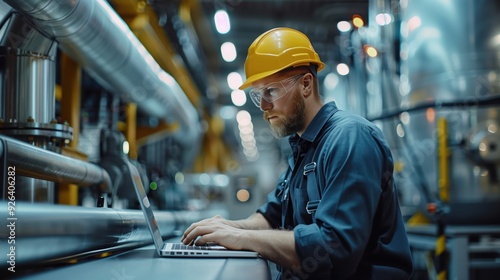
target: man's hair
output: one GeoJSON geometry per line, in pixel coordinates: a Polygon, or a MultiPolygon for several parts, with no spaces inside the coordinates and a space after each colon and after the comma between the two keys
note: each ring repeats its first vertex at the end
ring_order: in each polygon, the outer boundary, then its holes
{"type": "Polygon", "coordinates": [[[293,67],[289,67],[279,72],[284,73],[293,72],[299,74],[297,73],[302,73],[307,72],[312,74],[314,78],[313,83],[313,93],[319,97],[319,84],[317,76],[317,66],[313,64],[309,64],[311,65],[304,65],[293,67]],[[302,70],[303,71],[298,71],[298,70],[302,70]]]}

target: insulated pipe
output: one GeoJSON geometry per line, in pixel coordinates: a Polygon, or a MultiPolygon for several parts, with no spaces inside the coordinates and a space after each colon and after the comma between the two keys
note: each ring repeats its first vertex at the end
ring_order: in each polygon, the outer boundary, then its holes
{"type": "Polygon", "coordinates": [[[175,133],[186,147],[191,147],[201,134],[197,111],[172,76],[163,71],[131,31],[126,24],[104,0],[27,0],[23,1],[3,0],[17,11],[25,15],[34,27],[49,36],[54,38],[60,43],[59,47],[81,65],[99,83],[129,102],[137,103],[140,110],[149,115],[171,122],[178,122],[180,131],[175,133]]]}
{"type": "Polygon", "coordinates": [[[4,136],[0,136],[0,141],[4,141],[4,152],[7,158],[7,164],[11,166],[15,166],[16,174],[28,177],[63,183],[73,183],[82,186],[87,186],[96,184],[100,184],[102,192],[112,193],[112,184],[108,173],[102,168],[97,165],[68,157],[4,136]]]}
{"type": "MultiPolygon", "coordinates": [[[[0,252],[0,268],[8,265],[9,252],[14,251],[15,255],[15,263],[22,267],[28,263],[44,263],[108,251],[112,249],[127,249],[152,243],[152,237],[146,224],[143,212],[138,210],[123,210],[108,208],[93,208],[44,204],[15,203],[15,208],[7,208],[13,204],[1,201],[0,206],[0,219],[8,224],[0,227],[0,252]]],[[[191,223],[205,217],[208,213],[186,211],[173,212],[159,211],[155,214],[157,223],[164,238],[173,238],[179,230],[183,230],[191,223]]]]}

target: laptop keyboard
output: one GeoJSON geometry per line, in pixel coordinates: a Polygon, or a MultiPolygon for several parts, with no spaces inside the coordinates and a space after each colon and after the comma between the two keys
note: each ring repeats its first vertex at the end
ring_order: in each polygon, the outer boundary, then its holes
{"type": "Polygon", "coordinates": [[[171,256],[178,255],[194,256],[197,255],[206,255],[210,254],[205,250],[227,250],[227,249],[219,245],[204,245],[200,246],[192,245],[194,246],[185,245],[181,243],[173,243],[170,252],[166,253],[171,256]]]}
{"type": "Polygon", "coordinates": [[[177,244],[173,244],[172,249],[175,250],[224,250],[226,249],[220,246],[213,246],[203,245],[199,246],[193,245],[194,246],[186,245],[185,245],[181,243],[175,243],[177,244]]]}

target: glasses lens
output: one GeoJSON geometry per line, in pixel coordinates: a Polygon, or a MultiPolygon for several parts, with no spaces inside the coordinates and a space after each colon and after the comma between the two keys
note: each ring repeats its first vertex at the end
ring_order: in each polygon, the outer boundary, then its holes
{"type": "Polygon", "coordinates": [[[277,100],[286,95],[289,89],[285,89],[285,85],[293,86],[301,76],[305,74],[300,74],[288,78],[281,81],[272,83],[260,88],[252,89],[249,94],[253,102],[259,109],[261,105],[261,101],[263,98],[266,102],[271,103],[277,100]],[[288,83],[293,82],[290,84],[288,83]]]}
{"type": "Polygon", "coordinates": [[[260,108],[261,100],[261,95],[255,90],[251,90],[249,94],[250,98],[255,105],[260,108]]]}
{"type": "Polygon", "coordinates": [[[258,89],[254,89],[250,91],[250,95],[258,107],[260,107],[260,103],[263,98],[266,102],[271,103],[280,98],[286,94],[286,91],[282,84],[283,83],[278,82],[277,83],[273,83],[266,86],[258,89]]]}

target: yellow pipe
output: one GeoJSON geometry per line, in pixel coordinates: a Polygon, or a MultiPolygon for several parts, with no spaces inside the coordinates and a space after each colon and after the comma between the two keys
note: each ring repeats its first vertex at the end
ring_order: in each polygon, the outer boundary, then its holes
{"type": "MultiPolygon", "coordinates": [[[[442,204],[445,204],[449,202],[449,189],[450,185],[449,174],[449,154],[447,132],[447,123],[445,118],[438,118],[437,123],[438,157],[439,173],[439,198],[442,204]]],[[[448,264],[447,260],[445,226],[442,214],[443,209],[438,209],[437,225],[438,229],[438,234],[436,242],[436,248],[435,255],[438,263],[437,280],[447,280],[447,272],[448,264]]],[[[446,205],[439,205],[443,208],[446,205]]]]}
{"type": "Polygon", "coordinates": [[[213,86],[217,88],[217,84],[212,74],[216,71],[220,60],[219,50],[216,46],[217,44],[211,34],[212,30],[208,27],[212,24],[204,13],[199,0],[180,0],[179,7],[179,17],[186,27],[197,34],[201,34],[204,36],[198,36],[198,39],[205,54],[208,68],[208,71],[206,76],[209,83],[214,83],[213,86]]]}
{"type": "Polygon", "coordinates": [[[198,107],[200,101],[200,95],[199,90],[194,83],[181,58],[176,52],[165,32],[162,27],[158,25],[158,17],[151,7],[148,6],[145,1],[137,0],[130,0],[122,1],[112,0],[113,6],[118,14],[122,17],[139,40],[145,47],[159,65],[167,72],[172,75],[182,89],[193,104],[198,107]]]}
{"type": "Polygon", "coordinates": [[[58,84],[56,84],[55,89],[55,97],[56,101],[61,101],[62,95],[62,90],[60,85],[58,84]]]}
{"type": "Polygon", "coordinates": [[[138,155],[138,147],[165,137],[167,135],[174,132],[178,129],[178,123],[167,123],[161,120],[158,125],[154,127],[146,126],[136,126],[136,120],[132,121],[132,114],[136,114],[137,107],[136,104],[129,104],[127,107],[127,118],[126,122],[119,122],[117,126],[119,131],[125,134],[125,136],[129,144],[130,149],[129,156],[132,159],[137,159],[138,155]],[[129,107],[131,105],[136,108],[129,107]]]}
{"type": "MultiPolygon", "coordinates": [[[[68,56],[63,53],[61,57],[61,83],[60,87],[61,97],[61,118],[69,123],[69,124],[73,129],[73,138],[66,149],[67,151],[72,150],[76,150],[78,143],[80,126],[81,90],[81,66],[78,64],[68,56]]],[[[59,184],[58,192],[59,204],[78,205],[78,186],[74,184],[59,184]]]]}
{"type": "MultiPolygon", "coordinates": [[[[117,12],[125,21],[133,32],[160,66],[166,71],[171,74],[196,108],[203,107],[199,91],[181,58],[176,52],[171,42],[162,27],[158,25],[158,18],[155,12],[142,0],[126,0],[120,1],[112,0],[113,6],[117,12]]],[[[225,170],[229,161],[234,162],[230,150],[226,148],[221,138],[222,132],[217,130],[218,124],[217,119],[206,115],[205,118],[209,124],[209,132],[205,135],[203,148],[204,152],[200,153],[200,157],[196,160],[195,169],[202,171],[207,170],[225,170]]],[[[179,16],[187,28],[191,29],[196,34],[206,34],[206,24],[199,1],[195,0],[181,0],[179,4],[179,16]]],[[[168,124],[163,121],[156,127],[136,127],[136,143],[137,147],[162,138],[178,128],[178,123],[168,124]]],[[[218,54],[213,40],[209,35],[199,38],[207,53],[209,68],[214,69],[218,61],[216,58],[218,54]]],[[[121,131],[128,131],[129,124],[120,124],[121,131]]],[[[212,81],[211,74],[207,72],[208,80],[212,81]]],[[[131,153],[133,150],[132,144],[129,139],[131,153]]]]}
{"type": "Polygon", "coordinates": [[[147,9],[147,13],[139,15],[129,22],[130,27],[134,33],[163,69],[172,75],[186,95],[195,106],[195,107],[199,107],[200,97],[199,99],[200,94],[198,89],[194,83],[191,76],[185,67],[181,57],[176,53],[170,41],[165,34],[162,28],[157,24],[158,18],[151,9],[147,9]]]}
{"type": "Polygon", "coordinates": [[[446,236],[444,235],[440,235],[442,236],[438,236],[436,243],[437,244],[436,249],[435,255],[441,255],[445,252],[446,248],[446,236]]]}
{"type": "Polygon", "coordinates": [[[449,189],[450,185],[449,174],[449,154],[447,132],[447,123],[445,118],[439,118],[437,122],[437,126],[438,150],[439,174],[439,194],[440,200],[444,203],[449,203],[449,189]]]}
{"type": "MultiPolygon", "coordinates": [[[[158,25],[158,18],[155,12],[147,5],[145,1],[137,0],[126,0],[122,1],[112,0],[113,6],[118,14],[122,17],[129,27],[159,65],[175,79],[190,101],[198,108],[202,106],[199,90],[187,70],[181,58],[176,52],[174,48],[162,27],[158,25]]],[[[134,148],[137,153],[137,148],[146,143],[153,141],[178,129],[178,124],[174,123],[170,124],[161,121],[157,127],[136,127],[136,135],[135,148],[131,147],[132,154],[134,148]]],[[[126,125],[125,131],[131,131],[130,125],[126,125]]],[[[133,145],[130,138],[128,138],[129,144],[133,145]]],[[[138,156],[131,154],[131,158],[138,156]]]]}
{"type": "Polygon", "coordinates": [[[138,146],[141,146],[159,139],[163,138],[170,133],[178,128],[178,124],[168,124],[163,121],[159,121],[161,122],[155,127],[137,127],[136,137],[138,146]]]}
{"type": "Polygon", "coordinates": [[[138,151],[136,135],[136,129],[137,105],[133,103],[129,103],[126,108],[126,125],[125,136],[129,144],[129,158],[135,160],[138,158],[138,151]]]}

